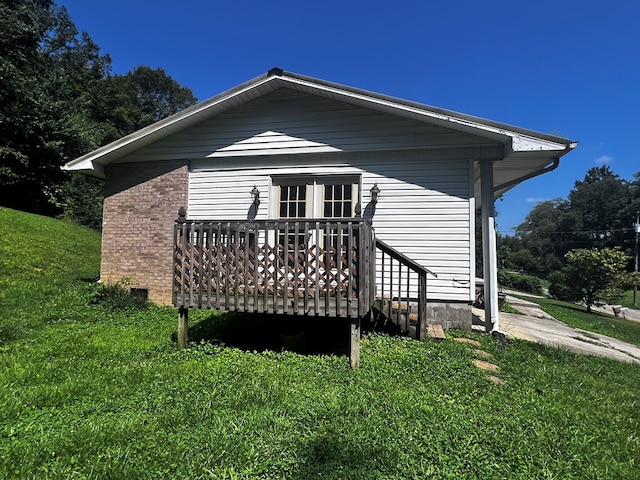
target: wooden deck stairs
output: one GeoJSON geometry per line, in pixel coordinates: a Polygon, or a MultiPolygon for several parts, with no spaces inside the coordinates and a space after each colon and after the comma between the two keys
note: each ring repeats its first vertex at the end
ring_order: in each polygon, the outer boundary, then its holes
{"type": "MultiPolygon", "coordinates": [[[[417,338],[418,327],[419,323],[419,315],[417,309],[417,302],[412,301],[406,302],[400,302],[396,301],[390,302],[378,298],[372,312],[374,327],[397,334],[410,336],[412,338],[417,338]]],[[[426,323],[426,338],[441,341],[447,338],[442,325],[426,323]]]]}

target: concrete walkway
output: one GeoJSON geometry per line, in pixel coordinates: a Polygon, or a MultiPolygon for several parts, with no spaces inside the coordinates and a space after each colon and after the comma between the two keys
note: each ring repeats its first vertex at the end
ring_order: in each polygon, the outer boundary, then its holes
{"type": "MultiPolygon", "coordinates": [[[[540,309],[537,304],[508,295],[507,302],[525,315],[510,314],[501,312],[500,317],[500,325],[507,337],[522,339],[539,343],[583,354],[602,356],[626,362],[640,363],[640,347],[606,336],[570,327],[564,323],[557,320],[540,309]]],[[[473,308],[475,328],[483,328],[484,322],[484,311],[473,308]]]]}

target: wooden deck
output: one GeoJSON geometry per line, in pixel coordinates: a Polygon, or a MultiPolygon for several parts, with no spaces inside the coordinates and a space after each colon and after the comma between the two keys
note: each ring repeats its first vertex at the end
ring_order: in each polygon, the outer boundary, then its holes
{"type": "Polygon", "coordinates": [[[355,368],[359,365],[360,325],[363,317],[374,312],[401,327],[402,331],[419,339],[426,337],[427,275],[436,275],[376,238],[370,224],[362,219],[313,219],[297,221],[203,221],[187,220],[182,209],[174,229],[173,303],[178,309],[178,348],[184,348],[188,339],[188,309],[215,309],[241,312],[347,318],[350,323],[350,365],[355,368]],[[376,270],[376,252],[380,255],[380,269],[376,270]]]}
{"type": "Polygon", "coordinates": [[[290,221],[194,221],[179,217],[174,228],[174,263],[173,304],[179,308],[218,309],[243,312],[361,318],[369,311],[375,300],[375,239],[371,225],[360,219],[350,219],[290,221]]]}

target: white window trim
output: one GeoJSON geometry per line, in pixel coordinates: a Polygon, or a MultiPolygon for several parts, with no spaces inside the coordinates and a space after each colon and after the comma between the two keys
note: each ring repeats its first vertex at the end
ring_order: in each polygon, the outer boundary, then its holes
{"type": "Polygon", "coordinates": [[[270,214],[270,219],[279,219],[280,203],[280,185],[300,185],[304,183],[307,187],[307,202],[305,210],[305,214],[308,219],[324,218],[324,186],[330,184],[346,184],[351,183],[352,187],[352,207],[351,217],[356,217],[357,205],[362,203],[361,194],[361,190],[362,179],[360,175],[325,175],[321,176],[307,175],[281,175],[271,177],[270,214]]]}

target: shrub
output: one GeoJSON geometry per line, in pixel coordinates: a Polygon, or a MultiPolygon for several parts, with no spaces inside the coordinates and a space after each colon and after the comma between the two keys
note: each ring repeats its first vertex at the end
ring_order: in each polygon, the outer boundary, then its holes
{"type": "Polygon", "coordinates": [[[517,290],[535,294],[542,294],[542,286],[540,280],[536,277],[514,273],[504,270],[498,270],[498,282],[501,287],[506,288],[511,288],[517,290]]]}
{"type": "Polygon", "coordinates": [[[579,296],[566,282],[564,273],[562,271],[558,271],[551,274],[548,278],[550,282],[549,291],[549,295],[556,300],[571,301],[577,300],[579,296]]]}
{"type": "Polygon", "coordinates": [[[91,304],[96,305],[101,305],[107,308],[115,311],[132,310],[138,310],[147,308],[149,304],[146,296],[137,291],[132,291],[130,285],[130,280],[124,278],[115,283],[101,283],[97,285],[92,295],[91,304]]]}

